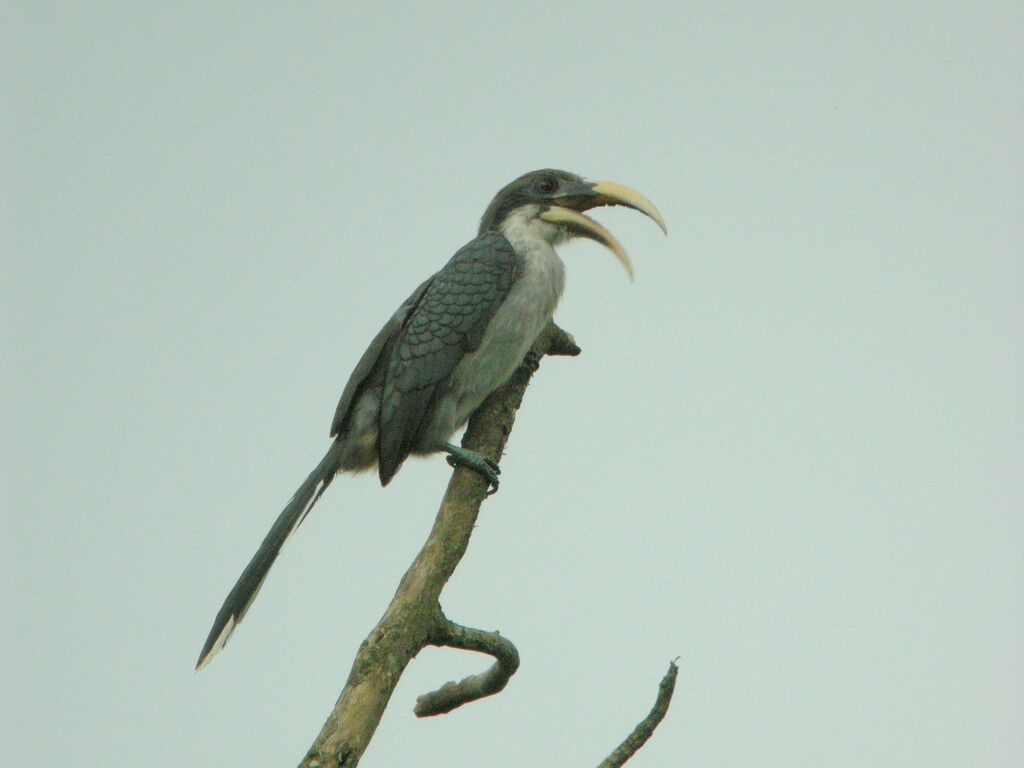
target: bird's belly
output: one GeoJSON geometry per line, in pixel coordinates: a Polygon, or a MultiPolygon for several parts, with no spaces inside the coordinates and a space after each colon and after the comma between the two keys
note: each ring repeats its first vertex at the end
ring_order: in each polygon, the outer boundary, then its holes
{"type": "MultiPolygon", "coordinates": [[[[452,372],[436,407],[424,442],[432,444],[447,440],[456,429],[463,425],[489,394],[507,381],[518,366],[540,332],[551,318],[559,300],[564,282],[561,261],[556,261],[547,269],[537,269],[535,263],[514,285],[507,298],[489,323],[478,348],[464,357],[452,372]]],[[[424,449],[431,450],[426,443],[424,449]]]]}

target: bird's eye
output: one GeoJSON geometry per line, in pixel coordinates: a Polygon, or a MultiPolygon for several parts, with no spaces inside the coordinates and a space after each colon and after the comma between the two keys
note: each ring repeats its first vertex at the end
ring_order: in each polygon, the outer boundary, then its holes
{"type": "Polygon", "coordinates": [[[554,192],[557,188],[558,184],[557,180],[552,177],[544,177],[537,182],[537,189],[541,192],[547,194],[554,192]]]}

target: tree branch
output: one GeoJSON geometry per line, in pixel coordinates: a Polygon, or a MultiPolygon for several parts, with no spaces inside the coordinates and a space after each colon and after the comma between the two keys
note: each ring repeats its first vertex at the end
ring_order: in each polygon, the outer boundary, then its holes
{"type": "Polygon", "coordinates": [[[652,710],[636,727],[633,731],[597,768],[619,768],[637,752],[652,735],[654,730],[666,715],[674,690],[678,668],[673,660],[659,686],[659,692],[652,710]]]}
{"type": "Polygon", "coordinates": [[[459,682],[449,682],[437,690],[418,697],[414,712],[419,718],[447,713],[466,703],[500,692],[519,666],[519,655],[514,645],[497,632],[487,632],[463,626],[447,621],[448,633],[433,644],[486,653],[495,657],[495,662],[486,672],[468,677],[459,682]]]}
{"type": "MultiPolygon", "coordinates": [[[[507,640],[493,641],[498,636],[454,625],[445,618],[438,604],[441,591],[464,554],[489,484],[477,473],[464,467],[455,468],[428,539],[403,578],[385,614],[360,647],[345,686],[330,716],[300,765],[304,768],[352,768],[357,765],[376,729],[400,677],[410,660],[426,645],[451,645],[493,652],[497,661],[493,670],[420,698],[451,708],[501,689],[518,664],[518,654],[507,640]],[[458,690],[457,694],[443,694],[446,690],[458,690]]],[[[463,446],[499,460],[530,378],[544,355],[577,355],[580,351],[571,337],[552,323],[544,329],[509,382],[490,395],[472,417],[463,439],[463,446]]]]}

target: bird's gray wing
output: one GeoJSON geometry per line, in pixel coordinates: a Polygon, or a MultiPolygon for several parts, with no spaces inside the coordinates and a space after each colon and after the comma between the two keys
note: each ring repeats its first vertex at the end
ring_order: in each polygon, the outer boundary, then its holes
{"type": "Polygon", "coordinates": [[[479,347],[486,327],[506,297],[516,277],[518,260],[512,246],[502,234],[485,233],[464,246],[430,281],[419,302],[408,315],[392,347],[384,384],[378,441],[379,472],[382,484],[386,485],[408,455],[419,445],[430,422],[435,401],[449,376],[465,355],[479,347]]]}
{"type": "Polygon", "coordinates": [[[433,278],[433,276],[422,283],[414,292],[399,308],[373,339],[354,369],[343,391],[333,419],[330,433],[332,437],[343,434],[347,427],[350,409],[354,403],[358,402],[358,396],[378,366],[378,362],[382,362],[386,371],[386,350],[402,328],[410,314],[416,307],[433,278]]]}

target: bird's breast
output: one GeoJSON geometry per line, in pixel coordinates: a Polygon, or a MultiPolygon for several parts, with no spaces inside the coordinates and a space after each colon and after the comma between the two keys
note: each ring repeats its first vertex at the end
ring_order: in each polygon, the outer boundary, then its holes
{"type": "Polygon", "coordinates": [[[431,436],[445,438],[463,424],[489,394],[508,380],[523,358],[537,336],[553,315],[563,291],[565,279],[564,264],[547,241],[528,238],[523,242],[510,241],[516,250],[518,261],[516,278],[506,298],[491,319],[476,350],[467,354],[452,373],[446,391],[434,414],[431,436]]]}

